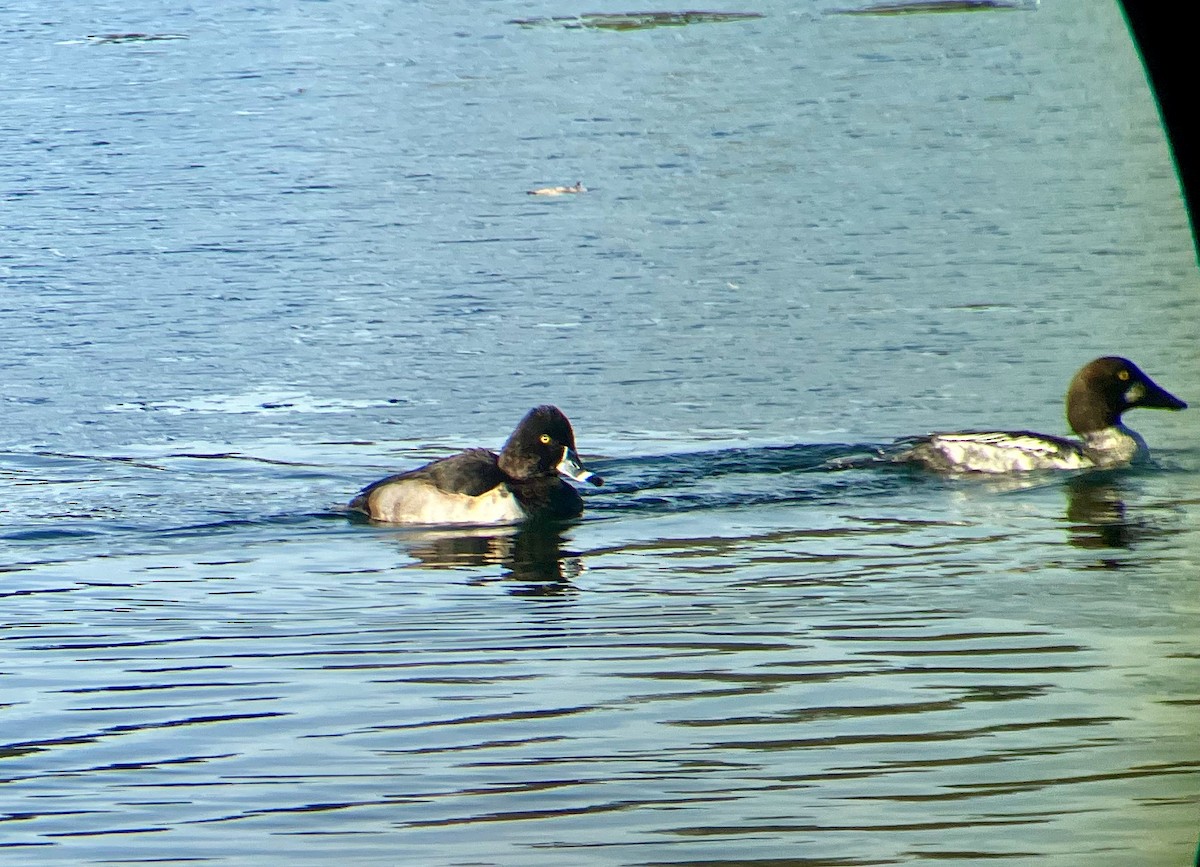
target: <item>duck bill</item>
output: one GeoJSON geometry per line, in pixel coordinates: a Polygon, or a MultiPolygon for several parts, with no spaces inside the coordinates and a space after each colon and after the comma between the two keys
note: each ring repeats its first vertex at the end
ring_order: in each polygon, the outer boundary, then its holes
{"type": "Polygon", "coordinates": [[[1144,382],[1137,384],[1126,393],[1126,399],[1131,407],[1155,408],[1173,410],[1181,410],[1187,408],[1187,403],[1171,394],[1147,378],[1144,382]]]}
{"type": "Polygon", "coordinates": [[[580,482],[588,482],[595,486],[603,485],[603,479],[586,469],[582,464],[575,450],[569,447],[564,449],[563,456],[556,468],[558,473],[580,482]]]}

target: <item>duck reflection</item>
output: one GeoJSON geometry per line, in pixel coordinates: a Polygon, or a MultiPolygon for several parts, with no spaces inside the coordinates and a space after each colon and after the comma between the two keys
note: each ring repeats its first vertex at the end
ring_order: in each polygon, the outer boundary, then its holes
{"type": "Polygon", "coordinates": [[[1136,526],[1126,518],[1126,507],[1119,488],[1109,473],[1082,474],[1066,482],[1068,535],[1070,544],[1082,548],[1095,549],[1130,548],[1135,538],[1136,526]]]}
{"type": "Polygon", "coordinates": [[[500,578],[525,585],[512,590],[514,594],[551,595],[569,589],[571,581],[584,570],[579,556],[563,551],[565,539],[563,524],[529,521],[519,526],[441,529],[406,531],[399,538],[409,554],[416,558],[421,566],[440,568],[463,568],[501,566],[506,570],[500,578]]]}

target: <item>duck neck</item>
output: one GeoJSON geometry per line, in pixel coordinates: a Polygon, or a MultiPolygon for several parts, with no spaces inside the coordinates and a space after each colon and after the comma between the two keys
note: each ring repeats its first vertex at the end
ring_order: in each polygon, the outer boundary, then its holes
{"type": "Polygon", "coordinates": [[[1120,413],[1094,402],[1088,401],[1072,401],[1068,398],[1067,419],[1072,429],[1085,439],[1100,432],[1121,427],[1120,413]]]}
{"type": "Polygon", "coordinates": [[[1145,457],[1149,452],[1144,440],[1140,435],[1118,422],[1114,425],[1082,434],[1085,449],[1099,467],[1109,467],[1127,464],[1145,457]]]}

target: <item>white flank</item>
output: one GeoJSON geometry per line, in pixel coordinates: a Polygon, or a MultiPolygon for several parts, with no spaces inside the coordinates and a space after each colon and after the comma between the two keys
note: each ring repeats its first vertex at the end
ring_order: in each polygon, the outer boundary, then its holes
{"type": "Polygon", "coordinates": [[[500,486],[480,496],[447,493],[422,482],[404,481],[382,486],[372,493],[370,499],[370,515],[374,520],[399,524],[472,524],[477,525],[517,523],[528,517],[520,504],[506,487],[500,486]]]}

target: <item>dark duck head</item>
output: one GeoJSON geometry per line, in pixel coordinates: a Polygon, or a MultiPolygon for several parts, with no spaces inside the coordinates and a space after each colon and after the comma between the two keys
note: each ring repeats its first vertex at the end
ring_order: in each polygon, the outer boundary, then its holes
{"type": "Polygon", "coordinates": [[[1178,410],[1185,409],[1188,405],[1159,386],[1134,364],[1125,358],[1109,356],[1096,359],[1085,365],[1071,381],[1066,398],[1067,419],[1073,430],[1085,438],[1091,434],[1120,425],[1122,414],[1127,410],[1139,407],[1178,410]]]}
{"type": "Polygon", "coordinates": [[[580,482],[589,482],[597,487],[603,484],[603,479],[587,470],[583,465],[577,453],[573,430],[567,417],[555,406],[545,405],[530,410],[518,425],[503,447],[499,457],[499,468],[509,477],[520,482],[554,476],[559,473],[580,482]]]}

